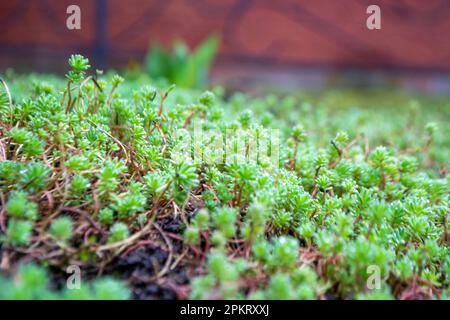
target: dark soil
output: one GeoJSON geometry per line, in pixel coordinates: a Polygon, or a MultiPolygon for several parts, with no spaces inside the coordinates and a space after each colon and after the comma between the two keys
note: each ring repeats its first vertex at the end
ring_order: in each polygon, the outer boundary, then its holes
{"type": "MultiPolygon", "coordinates": [[[[101,272],[101,276],[112,276],[127,283],[131,290],[133,299],[158,299],[171,300],[188,298],[190,280],[194,275],[195,270],[190,263],[191,253],[184,252],[184,257],[172,268],[168,268],[164,274],[157,275],[166,265],[169,258],[169,249],[161,234],[155,231],[154,235],[142,238],[140,243],[135,247],[127,248],[110,262],[101,272]]],[[[170,242],[172,253],[170,264],[172,266],[183,252],[182,234],[184,225],[180,217],[170,216],[155,221],[170,242]]],[[[62,266],[48,266],[51,288],[57,290],[64,290],[69,275],[62,266]]],[[[100,265],[88,264],[81,267],[81,278],[89,281],[98,277],[100,265]]],[[[15,269],[23,260],[15,254],[9,270],[15,269]]],[[[2,256],[2,245],[0,245],[0,261],[2,256]]],[[[191,219],[191,213],[186,219],[191,219]]]]}
{"type": "Polygon", "coordinates": [[[159,279],[155,279],[155,276],[165,263],[169,256],[168,252],[153,246],[149,246],[132,252],[124,256],[119,257],[117,263],[113,264],[114,273],[119,273],[123,279],[125,279],[130,283],[133,293],[133,299],[161,299],[170,300],[182,298],[182,292],[178,292],[176,287],[188,284],[189,280],[187,268],[185,266],[177,267],[169,272],[159,279]]]}
{"type": "MultiPolygon", "coordinates": [[[[133,295],[133,299],[159,299],[170,300],[187,298],[187,290],[190,278],[190,269],[185,260],[159,278],[156,276],[164,267],[169,257],[169,251],[161,237],[153,244],[143,245],[142,247],[117,257],[111,264],[107,271],[108,274],[113,274],[128,282],[132,290],[133,295]]],[[[175,235],[181,235],[183,223],[179,217],[174,218],[171,214],[171,216],[156,221],[163,231],[175,235]]],[[[172,263],[181,254],[183,249],[181,241],[171,238],[172,252],[172,263]]]]}

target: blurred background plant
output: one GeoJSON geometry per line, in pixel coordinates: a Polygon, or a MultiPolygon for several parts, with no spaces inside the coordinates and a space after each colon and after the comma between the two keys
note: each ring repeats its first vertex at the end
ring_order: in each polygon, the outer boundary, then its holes
{"type": "Polygon", "coordinates": [[[208,72],[212,63],[216,56],[220,43],[220,37],[217,35],[211,35],[194,49],[190,50],[186,43],[180,40],[175,41],[171,50],[168,50],[158,43],[152,41],[145,59],[145,71],[154,79],[166,79],[168,82],[184,88],[200,88],[206,86],[208,72]]]}

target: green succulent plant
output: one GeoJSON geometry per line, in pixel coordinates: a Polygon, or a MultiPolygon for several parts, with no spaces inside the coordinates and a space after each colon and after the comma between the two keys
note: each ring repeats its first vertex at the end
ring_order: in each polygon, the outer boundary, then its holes
{"type": "Polygon", "coordinates": [[[52,285],[43,266],[49,266],[48,272],[54,272],[69,262],[77,262],[98,274],[113,269],[118,259],[146,246],[161,252],[165,263],[152,256],[153,277],[146,280],[165,282],[175,270],[193,270],[193,275],[178,294],[197,299],[399,299],[411,297],[425,299],[446,299],[449,294],[449,225],[450,178],[448,164],[450,152],[449,102],[447,98],[413,97],[398,93],[355,92],[332,90],[254,96],[242,93],[226,93],[219,87],[202,92],[185,88],[202,86],[204,72],[217,42],[213,40],[191,57],[178,46],[173,55],[155,51],[149,65],[153,77],[166,77],[168,81],[153,81],[144,76],[131,79],[112,73],[91,72],[88,59],[78,55],[71,56],[66,78],[39,74],[21,75],[13,73],[2,79],[7,85],[0,88],[0,229],[1,250],[7,251],[15,267],[25,260],[36,262],[5,273],[0,279],[0,297],[6,299],[124,299],[133,296],[124,284],[107,278],[90,280],[79,290],[49,290],[52,285]],[[180,86],[175,88],[167,82],[176,82],[180,86]],[[373,290],[372,282],[380,285],[373,290]]]}

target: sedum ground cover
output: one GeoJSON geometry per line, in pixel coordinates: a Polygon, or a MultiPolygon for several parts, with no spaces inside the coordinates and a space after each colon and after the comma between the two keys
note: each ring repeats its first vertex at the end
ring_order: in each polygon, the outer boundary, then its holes
{"type": "Polygon", "coordinates": [[[192,299],[447,299],[450,293],[449,213],[450,100],[419,97],[415,99],[396,93],[355,93],[330,90],[318,93],[294,93],[253,97],[240,93],[226,94],[221,87],[208,91],[185,90],[135,75],[129,79],[112,74],[102,75],[89,69],[89,62],[79,55],[69,59],[70,70],[65,77],[6,74],[0,93],[0,299],[124,299],[129,298],[192,299]],[[66,285],[70,265],[81,270],[80,290],[66,285]],[[195,138],[182,140],[193,133],[195,138]],[[194,134],[200,127],[202,135],[194,134]]]}

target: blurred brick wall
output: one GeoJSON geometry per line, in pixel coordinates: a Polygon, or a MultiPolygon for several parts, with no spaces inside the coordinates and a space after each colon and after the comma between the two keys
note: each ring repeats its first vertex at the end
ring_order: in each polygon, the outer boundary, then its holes
{"type": "Polygon", "coordinates": [[[279,66],[348,67],[435,71],[450,72],[450,0],[442,0],[253,0],[13,0],[1,0],[0,5],[0,68],[30,66],[41,70],[58,69],[64,68],[66,59],[70,53],[79,52],[88,55],[97,67],[122,65],[133,59],[139,60],[143,57],[151,40],[156,40],[168,45],[175,39],[184,39],[191,45],[195,45],[214,31],[223,35],[219,61],[235,64],[248,63],[279,66]],[[378,4],[382,11],[382,30],[371,31],[366,28],[366,7],[371,4],[378,4]],[[66,8],[71,4],[80,5],[82,13],[82,30],[71,31],[66,28],[66,8]]]}

